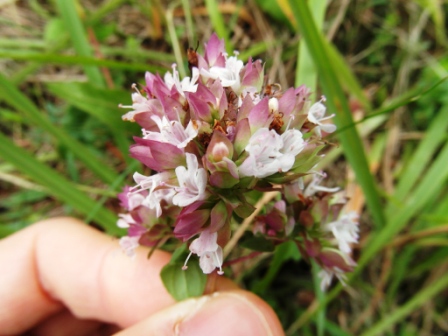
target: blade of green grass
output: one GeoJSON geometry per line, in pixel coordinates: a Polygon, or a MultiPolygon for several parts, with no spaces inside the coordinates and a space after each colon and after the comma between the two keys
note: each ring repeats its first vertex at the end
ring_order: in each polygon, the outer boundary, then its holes
{"type": "Polygon", "coordinates": [[[379,108],[373,111],[359,121],[355,122],[351,125],[347,125],[342,128],[338,129],[335,133],[343,132],[346,129],[354,126],[355,125],[363,123],[367,120],[393,111],[398,108],[409,104],[418,100],[423,96],[432,91],[447,80],[448,80],[448,75],[440,80],[433,84],[428,87],[423,88],[418,85],[399,96],[385,103],[379,108]]]}
{"type": "MultiPolygon", "coordinates": [[[[46,62],[43,60],[41,61],[31,62],[27,64],[14,74],[10,79],[13,84],[18,86],[31,74],[35,72],[42,67],[41,63],[46,62]]],[[[67,45],[69,40],[68,35],[63,33],[64,34],[60,34],[58,39],[50,44],[47,41],[46,46],[46,53],[54,54],[62,51],[65,46],[67,45]]]]}
{"type": "Polygon", "coordinates": [[[422,177],[422,181],[417,185],[415,189],[406,200],[405,206],[391,215],[389,220],[387,226],[371,239],[367,245],[361,258],[358,267],[354,272],[358,274],[361,268],[383,247],[389,242],[391,238],[404,228],[408,221],[418,213],[427,203],[431,199],[432,195],[437,194],[445,185],[448,175],[448,169],[445,168],[448,161],[448,144],[445,145],[431,166],[422,177]]]}
{"type": "Polygon", "coordinates": [[[126,70],[138,72],[144,71],[159,72],[165,72],[167,68],[160,66],[148,64],[123,62],[111,60],[99,59],[88,56],[78,56],[44,53],[39,53],[16,50],[12,51],[8,50],[0,49],[0,58],[10,59],[18,61],[32,61],[40,63],[51,64],[74,65],[80,65],[85,67],[91,65],[104,67],[114,69],[126,70]]]}
{"type": "MultiPolygon", "coordinates": [[[[307,43],[311,55],[315,61],[319,74],[330,111],[336,112],[335,122],[339,128],[353,124],[353,120],[348,103],[336,74],[337,70],[331,60],[327,52],[326,43],[313,22],[312,17],[306,2],[289,0],[290,5],[303,36],[307,43]]],[[[358,181],[361,186],[366,197],[366,202],[377,227],[382,227],[385,222],[381,201],[372,176],[369,170],[365,153],[361,140],[357,132],[356,128],[352,127],[339,134],[339,138],[347,158],[354,170],[358,181]]]]}
{"type": "MultiPolygon", "coordinates": [[[[316,99],[317,85],[317,73],[315,64],[305,39],[301,39],[299,45],[295,84],[296,87],[302,84],[306,85],[311,91],[311,99],[312,101],[316,99]]],[[[322,31],[327,4],[327,0],[314,0],[308,2],[317,30],[322,31]]],[[[312,265],[314,292],[319,302],[323,302],[325,298],[325,294],[321,289],[318,275],[320,268],[317,264],[313,262],[312,265]]],[[[317,333],[318,336],[324,335],[326,320],[326,313],[324,308],[317,315],[316,319],[317,333]]]]}
{"type": "Polygon", "coordinates": [[[10,48],[27,49],[31,49],[44,50],[46,46],[46,45],[45,41],[40,39],[22,38],[13,38],[15,39],[7,38],[0,38],[0,47],[3,48],[10,48]]]}
{"type": "Polygon", "coordinates": [[[34,124],[53,136],[58,142],[60,144],[66,147],[74,153],[89,169],[106,183],[113,183],[117,178],[116,172],[107,165],[97,159],[97,157],[91,153],[89,149],[76,140],[71,137],[63,130],[52,124],[39,110],[33,103],[16,88],[2,75],[0,73],[0,87],[3,87],[0,91],[0,99],[3,100],[21,112],[34,124]]]}
{"type": "Polygon", "coordinates": [[[185,77],[187,74],[184,63],[181,50],[174,23],[174,10],[177,6],[177,2],[171,4],[165,15],[166,23],[171,42],[172,47],[175,55],[177,66],[178,71],[181,78],[185,77]]]}
{"type": "MultiPolygon", "coordinates": [[[[66,26],[66,30],[68,31],[77,54],[80,56],[88,57],[92,57],[92,50],[87,38],[85,30],[79,17],[77,9],[75,5],[75,1],[69,0],[57,0],[56,3],[60,14],[66,26]]],[[[96,66],[84,65],[84,70],[91,83],[100,87],[104,87],[105,83],[100,71],[96,66]]]]}
{"type": "MultiPolygon", "coordinates": [[[[317,87],[317,71],[314,62],[307,45],[306,41],[302,38],[299,43],[298,57],[297,64],[295,80],[295,85],[296,87],[303,84],[307,86],[312,92],[312,96],[311,100],[315,100],[315,96],[317,87]]],[[[323,25],[327,2],[326,0],[308,1],[308,2],[316,27],[319,31],[322,29],[323,25]]]]}
{"type": "Polygon", "coordinates": [[[379,335],[391,328],[396,323],[403,320],[407,316],[430,300],[448,286],[448,275],[444,275],[425,288],[421,290],[417,293],[408,301],[402,306],[398,308],[386,315],[383,319],[379,321],[374,325],[368,328],[370,329],[361,335],[363,336],[368,336],[379,335]]]}
{"type": "Polygon", "coordinates": [[[98,23],[109,13],[113,11],[124,3],[128,1],[126,0],[105,0],[107,1],[103,1],[101,5],[95,12],[91,13],[88,19],[88,22],[93,25],[94,24],[98,23]]]}
{"type": "Polygon", "coordinates": [[[205,0],[206,6],[209,16],[211,22],[214,30],[220,38],[224,38],[225,44],[225,48],[228,54],[230,55],[234,52],[234,48],[229,38],[228,30],[227,29],[222,15],[219,9],[218,2],[215,0],[205,0]]]}
{"type": "MultiPolygon", "coordinates": [[[[0,133],[0,156],[5,160],[13,164],[19,170],[41,185],[45,187],[50,194],[61,201],[71,206],[75,209],[87,215],[96,207],[96,202],[84,193],[76,189],[75,185],[59,174],[59,173],[38,161],[29,153],[16,145],[4,135],[0,133]]],[[[119,229],[116,225],[117,216],[105,208],[99,208],[94,214],[92,218],[105,229],[107,233],[115,235],[123,234],[123,230],[119,229]]]]}
{"type": "Polygon", "coordinates": [[[328,54],[333,64],[333,68],[337,69],[336,74],[341,84],[349,94],[354,96],[362,105],[369,113],[372,108],[370,101],[367,99],[365,94],[359,82],[356,78],[344,59],[340,53],[334,45],[328,43],[326,44],[328,54]]]}
{"type": "Polygon", "coordinates": [[[188,39],[191,48],[195,48],[197,40],[196,31],[194,28],[193,20],[191,10],[191,6],[189,0],[181,0],[186,22],[186,27],[188,39]]]}
{"type": "Polygon", "coordinates": [[[448,106],[445,106],[437,115],[426,132],[424,138],[420,143],[403,173],[401,174],[395,191],[392,197],[394,201],[389,203],[387,209],[388,216],[390,216],[397,210],[396,204],[404,201],[406,197],[421,176],[425,168],[431,161],[438,147],[447,139],[448,119],[448,106]]]}

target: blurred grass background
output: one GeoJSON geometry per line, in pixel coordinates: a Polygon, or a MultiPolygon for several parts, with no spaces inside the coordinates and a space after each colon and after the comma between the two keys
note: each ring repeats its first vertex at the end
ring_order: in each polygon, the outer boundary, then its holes
{"type": "Polygon", "coordinates": [[[289,335],[442,335],[448,333],[448,143],[448,85],[446,81],[448,66],[446,23],[447,2],[440,0],[319,0],[183,1],[139,0],[32,0],[26,1],[0,0],[0,236],[4,237],[40,219],[60,215],[76,216],[113,235],[123,234],[115,227],[116,213],[120,211],[115,195],[135,171],[144,169],[128,157],[128,147],[139,130],[136,125],[122,122],[118,103],[130,104],[131,83],[144,83],[144,71],[165,73],[177,61],[181,74],[186,68],[185,49],[203,44],[215,30],[225,40],[228,53],[238,49],[243,60],[251,56],[263,59],[270,80],[286,87],[305,83],[313,89],[316,98],[325,93],[330,113],[336,113],[338,131],[330,141],[340,144],[329,151],[321,166],[328,171],[332,184],[344,186],[351,195],[350,208],[361,213],[361,242],[355,256],[359,265],[346,288],[336,284],[329,293],[321,293],[316,286],[315,270],[304,262],[291,244],[281,245],[271,257],[264,255],[233,268],[234,276],[242,286],[259,294],[273,306],[289,335]]]}

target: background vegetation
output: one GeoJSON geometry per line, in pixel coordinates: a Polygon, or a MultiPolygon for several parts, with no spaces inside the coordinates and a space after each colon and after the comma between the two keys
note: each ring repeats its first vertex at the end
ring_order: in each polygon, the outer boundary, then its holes
{"type": "Polygon", "coordinates": [[[346,186],[352,198],[349,207],[361,213],[361,242],[355,256],[359,265],[345,288],[335,285],[329,293],[320,293],[313,271],[288,244],[280,246],[272,256],[265,255],[234,267],[234,276],[241,285],[259,294],[273,306],[289,335],[440,335],[448,333],[448,189],[448,84],[446,80],[448,63],[445,13],[448,7],[444,0],[313,0],[308,3],[304,0],[233,1],[89,0],[1,0],[0,9],[0,236],[4,237],[40,219],[64,214],[76,216],[113,235],[122,234],[115,226],[118,203],[115,196],[135,170],[144,171],[127,153],[133,134],[139,134],[138,126],[120,121],[124,110],[117,108],[119,103],[130,104],[131,83],[144,83],[144,71],[165,73],[175,61],[185,69],[185,49],[207,40],[214,30],[225,39],[228,52],[238,50],[245,61],[250,56],[265,60],[268,78],[284,87],[306,83],[318,96],[325,93],[329,110],[337,114],[338,132],[331,141],[340,144],[329,151],[322,166],[329,172],[332,185],[346,186]]]}

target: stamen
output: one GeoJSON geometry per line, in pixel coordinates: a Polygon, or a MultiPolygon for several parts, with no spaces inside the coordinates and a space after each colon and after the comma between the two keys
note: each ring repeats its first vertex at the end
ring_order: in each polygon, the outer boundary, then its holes
{"type": "Polygon", "coordinates": [[[124,105],[120,103],[119,105],[118,103],[118,107],[120,108],[124,108],[131,109],[134,107],[131,105],[124,105]]]}
{"type": "Polygon", "coordinates": [[[188,268],[187,264],[192,254],[192,252],[190,252],[185,261],[184,265],[182,266],[182,270],[184,270],[188,269],[188,268]]]}
{"type": "Polygon", "coordinates": [[[135,90],[137,93],[141,95],[141,92],[138,90],[137,85],[138,84],[134,83],[131,85],[131,88],[135,90]]]}
{"type": "MultiPolygon", "coordinates": [[[[218,275],[223,275],[224,273],[224,271],[222,269],[222,265],[219,265],[219,270],[217,271],[218,275]]],[[[218,260],[219,261],[218,253],[216,251],[214,252],[215,256],[215,260],[218,260]]]]}
{"type": "Polygon", "coordinates": [[[293,116],[295,115],[290,115],[290,117],[288,121],[288,123],[286,127],[285,132],[288,131],[292,121],[293,121],[295,117],[293,116]]]}

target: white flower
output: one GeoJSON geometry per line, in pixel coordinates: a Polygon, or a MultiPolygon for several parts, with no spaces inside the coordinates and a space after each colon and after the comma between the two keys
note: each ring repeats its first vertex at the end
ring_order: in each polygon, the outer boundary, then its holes
{"type": "Polygon", "coordinates": [[[179,121],[169,120],[164,116],[161,119],[158,115],[154,115],[150,117],[157,125],[160,131],[160,132],[151,131],[143,130],[143,138],[160,142],[165,143],[169,143],[175,145],[179,148],[185,148],[189,142],[197,136],[198,132],[198,128],[194,126],[193,122],[191,120],[185,129],[179,121]]]}
{"type": "Polygon", "coordinates": [[[187,263],[192,253],[193,254],[197,254],[200,258],[199,264],[201,268],[205,274],[209,274],[213,272],[217,268],[219,269],[218,274],[223,274],[222,268],[223,260],[223,252],[221,247],[217,243],[217,233],[215,232],[212,233],[206,230],[205,229],[190,245],[190,253],[185,262],[183,269],[187,269],[187,263]]]}
{"type": "Polygon", "coordinates": [[[290,155],[294,157],[302,151],[306,144],[305,143],[302,137],[302,133],[299,131],[295,129],[291,129],[286,131],[281,135],[281,137],[283,141],[283,148],[279,151],[285,155],[290,155]]]}
{"type": "Polygon", "coordinates": [[[223,87],[231,87],[236,93],[241,85],[240,72],[244,65],[244,64],[240,59],[239,61],[235,55],[226,59],[226,67],[213,66],[209,70],[201,69],[201,74],[205,77],[215,79],[219,79],[223,87]]]}
{"type": "Polygon", "coordinates": [[[239,168],[240,177],[249,176],[254,176],[259,178],[263,178],[278,172],[286,172],[291,169],[295,161],[295,156],[304,148],[305,144],[302,138],[302,133],[295,129],[286,131],[281,136],[274,131],[267,128],[260,128],[252,135],[245,149],[249,154],[248,158],[243,162],[239,168]]]}
{"type": "Polygon", "coordinates": [[[351,253],[351,249],[350,244],[354,243],[358,243],[359,236],[358,217],[357,213],[353,212],[351,212],[342,215],[337,221],[331,222],[325,225],[324,228],[327,231],[331,231],[333,234],[340,250],[341,251],[348,254],[351,253]]]}
{"type": "Polygon", "coordinates": [[[316,172],[313,176],[312,180],[308,185],[304,191],[303,194],[305,197],[309,197],[314,195],[315,193],[319,191],[327,192],[331,193],[336,192],[340,189],[338,187],[332,188],[325,187],[319,185],[326,176],[327,175],[324,173],[318,173],[316,172]]]}
{"type": "Polygon", "coordinates": [[[199,200],[202,200],[206,198],[207,174],[204,168],[199,168],[198,162],[196,156],[190,153],[186,153],[187,168],[180,166],[175,169],[175,172],[179,183],[179,187],[175,187],[176,194],[172,200],[175,205],[184,207],[191,204],[199,200]]]}
{"type": "Polygon", "coordinates": [[[324,291],[329,287],[334,276],[336,276],[341,282],[345,287],[346,283],[345,282],[346,278],[345,273],[341,270],[339,268],[335,267],[332,269],[324,267],[318,272],[318,276],[321,280],[320,285],[321,290],[324,291]]]}
{"type": "Polygon", "coordinates": [[[129,228],[130,224],[134,224],[136,223],[135,221],[130,214],[119,214],[119,218],[117,222],[117,226],[121,228],[129,228]]]}
{"type": "Polygon", "coordinates": [[[164,77],[164,80],[168,88],[171,90],[174,85],[178,92],[185,98],[185,92],[196,92],[198,86],[197,82],[199,78],[199,70],[195,67],[192,68],[192,77],[185,77],[181,82],[180,80],[178,71],[176,69],[176,64],[172,65],[173,70],[173,74],[167,72],[164,77]]]}
{"type": "Polygon", "coordinates": [[[138,240],[139,242],[140,237],[138,236],[133,237],[125,236],[121,238],[120,237],[119,243],[122,249],[125,253],[127,256],[131,257],[135,256],[135,250],[139,245],[138,240]]]}
{"type": "Polygon", "coordinates": [[[131,188],[132,192],[140,192],[144,190],[148,190],[148,194],[142,202],[142,206],[143,205],[151,209],[156,209],[156,216],[160,217],[162,213],[162,209],[160,203],[163,199],[170,204],[175,193],[174,189],[167,182],[169,177],[169,173],[162,173],[156,174],[149,176],[145,176],[136,172],[133,177],[135,182],[137,183],[137,186],[131,188]]]}
{"type": "Polygon", "coordinates": [[[137,88],[136,84],[133,84],[132,87],[136,92],[132,93],[132,105],[125,105],[119,104],[119,108],[128,108],[133,110],[129,112],[122,116],[122,120],[134,121],[134,117],[137,113],[148,112],[155,108],[155,105],[157,105],[160,103],[153,99],[150,100],[143,96],[137,88]]]}
{"type": "Polygon", "coordinates": [[[311,106],[308,112],[308,120],[312,123],[318,125],[314,128],[316,133],[319,137],[320,138],[322,137],[321,130],[326,131],[324,132],[330,133],[334,132],[336,130],[336,126],[332,124],[331,124],[322,123],[322,121],[332,118],[334,114],[327,117],[323,117],[325,116],[326,108],[321,102],[317,102],[311,106]]]}

